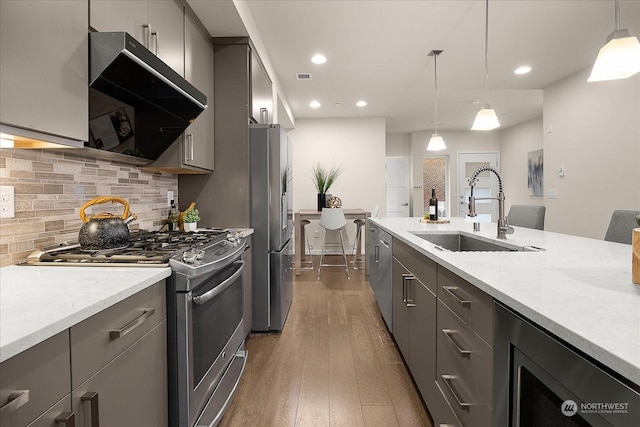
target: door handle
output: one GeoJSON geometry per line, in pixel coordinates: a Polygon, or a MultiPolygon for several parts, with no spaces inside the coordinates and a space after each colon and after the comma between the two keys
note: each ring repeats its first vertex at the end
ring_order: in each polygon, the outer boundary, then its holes
{"type": "Polygon", "coordinates": [[[443,290],[450,294],[454,299],[457,302],[461,305],[466,308],[470,308],[471,306],[471,301],[467,300],[463,300],[452,291],[458,289],[458,287],[448,286],[443,286],[443,290]]]}
{"type": "Polygon", "coordinates": [[[443,334],[446,336],[456,349],[459,353],[461,357],[463,357],[470,358],[471,352],[471,351],[463,349],[453,338],[452,335],[458,331],[456,331],[448,329],[442,329],[443,334]]]}
{"type": "Polygon", "coordinates": [[[471,404],[467,402],[463,402],[462,399],[453,387],[451,381],[456,378],[456,376],[450,375],[441,375],[441,379],[442,378],[449,391],[450,391],[459,407],[462,409],[468,410],[471,404]]]}

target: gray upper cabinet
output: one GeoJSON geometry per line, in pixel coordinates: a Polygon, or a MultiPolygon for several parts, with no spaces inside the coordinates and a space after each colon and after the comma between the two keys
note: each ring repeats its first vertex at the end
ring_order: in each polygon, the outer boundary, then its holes
{"type": "Polygon", "coordinates": [[[102,0],[90,0],[90,26],[95,30],[104,32],[113,31],[123,31],[127,32],[140,42],[179,74],[184,76],[184,42],[183,38],[184,30],[184,14],[183,7],[179,2],[170,0],[130,0],[126,1],[102,0]]]}
{"type": "Polygon", "coordinates": [[[13,1],[1,0],[0,5],[0,49],[2,53],[2,71],[0,75],[0,124],[28,129],[79,141],[88,141],[88,69],[87,2],[73,0],[52,2],[32,0],[13,1]]]}
{"type": "MultiPolygon", "coordinates": [[[[184,20],[184,57],[179,58],[183,61],[184,78],[206,96],[208,106],[174,143],[151,165],[145,168],[151,170],[165,171],[178,174],[209,174],[214,168],[214,116],[213,112],[214,92],[214,55],[213,46],[210,36],[190,13],[185,13],[184,20]]],[[[164,0],[162,3],[171,3],[164,0]]]]}
{"type": "Polygon", "coordinates": [[[214,119],[213,110],[214,88],[214,61],[213,46],[208,35],[201,32],[193,18],[188,13],[185,17],[185,78],[207,96],[208,106],[185,132],[185,164],[209,170],[214,170],[214,119]]]}
{"type": "Polygon", "coordinates": [[[251,111],[251,115],[254,121],[258,123],[265,124],[273,122],[273,104],[272,83],[260,59],[252,48],[251,57],[251,100],[252,104],[251,111]]]}

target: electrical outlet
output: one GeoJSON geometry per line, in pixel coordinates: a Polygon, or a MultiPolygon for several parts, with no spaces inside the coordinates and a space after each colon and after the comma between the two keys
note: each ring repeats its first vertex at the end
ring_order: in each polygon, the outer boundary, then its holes
{"type": "Polygon", "coordinates": [[[14,192],[14,186],[0,186],[0,218],[15,218],[14,192]]]}
{"type": "Polygon", "coordinates": [[[557,199],[558,197],[558,190],[556,189],[549,189],[548,192],[547,198],[550,199],[557,199]]]}
{"type": "Polygon", "coordinates": [[[174,199],[174,192],[169,190],[167,192],[167,207],[171,207],[171,201],[175,200],[174,199]]]}

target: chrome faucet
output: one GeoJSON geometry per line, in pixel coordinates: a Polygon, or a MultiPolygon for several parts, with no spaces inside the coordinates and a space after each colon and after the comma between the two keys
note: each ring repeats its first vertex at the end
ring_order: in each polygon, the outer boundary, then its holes
{"type": "Polygon", "coordinates": [[[509,226],[507,218],[504,211],[504,203],[505,197],[503,191],[503,182],[501,174],[494,168],[490,166],[482,166],[473,172],[469,181],[470,188],[469,207],[469,216],[473,217],[477,216],[475,209],[475,200],[498,200],[498,210],[497,231],[497,239],[506,239],[506,234],[512,234],[514,231],[513,227],[509,226]],[[479,174],[486,171],[493,172],[498,180],[498,193],[497,197],[483,198],[475,198],[473,195],[474,188],[477,182],[477,178],[479,174]]]}

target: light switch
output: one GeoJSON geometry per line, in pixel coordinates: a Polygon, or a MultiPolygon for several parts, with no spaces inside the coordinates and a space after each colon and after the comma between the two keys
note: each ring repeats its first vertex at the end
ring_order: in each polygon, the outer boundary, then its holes
{"type": "Polygon", "coordinates": [[[558,176],[560,177],[564,177],[565,175],[565,168],[564,166],[560,166],[558,169],[558,176]]]}

